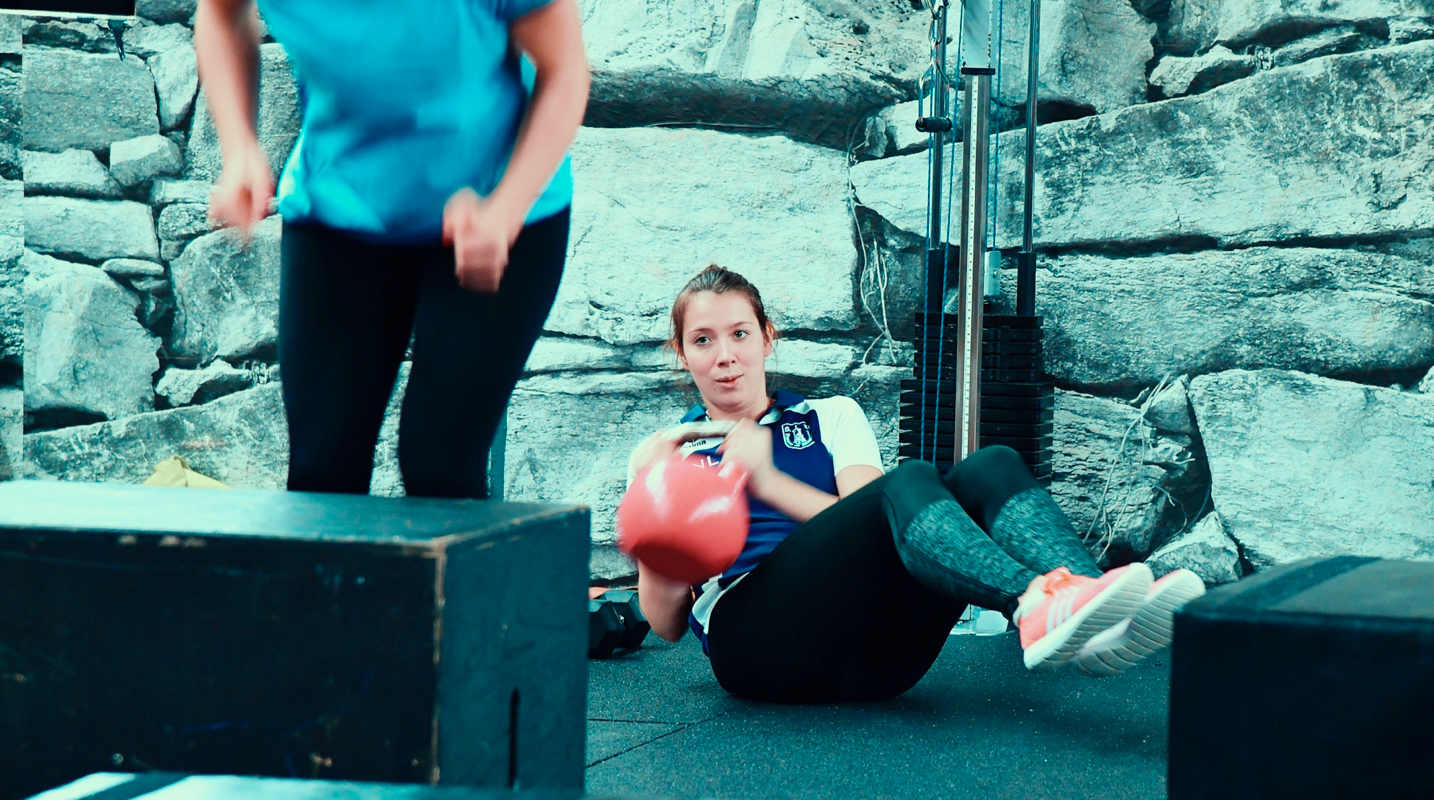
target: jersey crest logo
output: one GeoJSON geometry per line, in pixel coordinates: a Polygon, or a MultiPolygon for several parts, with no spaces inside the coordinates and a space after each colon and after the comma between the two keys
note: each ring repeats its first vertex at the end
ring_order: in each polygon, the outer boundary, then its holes
{"type": "Polygon", "coordinates": [[[801,450],[811,446],[815,443],[808,422],[788,422],[781,426],[784,443],[788,449],[801,450]]]}

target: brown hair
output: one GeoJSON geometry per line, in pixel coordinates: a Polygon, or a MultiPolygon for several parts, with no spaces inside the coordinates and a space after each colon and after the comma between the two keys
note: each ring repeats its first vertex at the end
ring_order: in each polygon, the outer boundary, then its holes
{"type": "Polygon", "coordinates": [[[770,341],[777,338],[777,332],[767,315],[764,304],[756,287],[741,275],[718,265],[711,264],[687,282],[674,301],[671,311],[672,331],[667,345],[680,355],[682,351],[682,336],[684,329],[686,308],[692,296],[700,292],[710,292],[718,294],[736,292],[744,295],[751,305],[760,328],[765,338],[770,341]]]}

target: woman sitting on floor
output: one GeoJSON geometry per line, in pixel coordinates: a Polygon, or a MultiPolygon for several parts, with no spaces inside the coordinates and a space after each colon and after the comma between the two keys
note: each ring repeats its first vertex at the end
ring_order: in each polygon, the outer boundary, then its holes
{"type": "Polygon", "coordinates": [[[689,626],[699,637],[719,684],[736,696],[782,703],[888,699],[907,691],[926,673],[967,604],[1004,612],[1016,622],[1028,669],[1050,669],[1072,661],[1094,675],[1116,674],[1169,643],[1173,609],[1205,591],[1197,575],[1181,569],[1155,582],[1148,567],[1136,563],[1102,573],[1064,514],[1009,447],[977,450],[943,476],[929,463],[909,460],[884,476],[877,441],[862,409],[849,397],[808,399],[780,390],[769,394],[764,365],[776,334],[756,288],[736,273],[713,265],[694,277],[675,299],[671,345],[702,396],[681,422],[726,421],[736,424],[726,436],[677,443],[660,431],[642,442],[631,456],[629,477],[677,451],[740,464],[749,474],[750,529],[742,553],[731,567],[697,587],[674,581],[639,563],[639,589],[645,613],[659,637],[676,642],[689,626]]]}

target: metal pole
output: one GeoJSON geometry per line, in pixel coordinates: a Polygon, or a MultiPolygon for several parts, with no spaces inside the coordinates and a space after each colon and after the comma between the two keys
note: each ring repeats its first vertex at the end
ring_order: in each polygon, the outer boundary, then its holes
{"type": "Polygon", "coordinates": [[[957,387],[956,400],[960,416],[954,444],[954,460],[958,461],[980,447],[979,424],[979,408],[984,292],[982,284],[986,265],[985,248],[987,213],[990,90],[994,68],[967,68],[962,70],[965,87],[963,102],[963,161],[960,281],[960,319],[962,346],[958,352],[957,387]]]}
{"type": "Polygon", "coordinates": [[[1038,68],[1039,50],[1040,0],[1032,0],[1028,60],[1028,94],[1026,106],[1026,140],[1022,250],[1018,257],[1017,286],[1017,314],[1027,316],[1034,315],[1035,271],[1036,266],[1033,239],[1033,200],[1036,145],[1038,68]]]}
{"type": "Polygon", "coordinates": [[[933,324],[940,316],[944,302],[945,284],[944,276],[945,246],[941,215],[942,185],[944,177],[944,145],[946,134],[952,127],[949,117],[948,90],[945,71],[946,67],[948,0],[938,0],[935,23],[936,46],[933,82],[932,115],[918,120],[918,129],[929,133],[930,171],[930,185],[927,266],[927,305],[928,324],[933,324]]]}

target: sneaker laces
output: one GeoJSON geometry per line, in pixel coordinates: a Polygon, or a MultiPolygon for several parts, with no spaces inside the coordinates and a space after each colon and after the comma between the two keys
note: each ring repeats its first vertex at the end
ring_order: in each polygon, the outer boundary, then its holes
{"type": "Polygon", "coordinates": [[[1085,576],[1073,575],[1067,567],[1061,566],[1045,574],[1040,595],[1018,604],[1016,611],[1012,615],[1012,621],[1018,623],[1029,613],[1062,590],[1078,588],[1083,582],[1091,579],[1085,576]]]}
{"type": "Polygon", "coordinates": [[[1074,576],[1067,567],[1061,566],[1046,574],[1043,589],[1045,594],[1052,595],[1063,589],[1078,587],[1082,583],[1091,579],[1084,576],[1074,576]]]}

